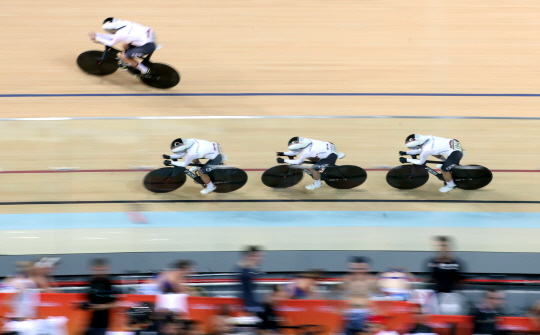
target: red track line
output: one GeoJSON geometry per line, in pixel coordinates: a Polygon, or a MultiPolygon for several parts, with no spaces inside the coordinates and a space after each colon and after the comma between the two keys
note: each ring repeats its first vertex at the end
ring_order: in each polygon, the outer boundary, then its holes
{"type": "MultiPolygon", "coordinates": [[[[22,170],[18,171],[14,170],[10,171],[0,171],[1,174],[30,174],[53,173],[72,173],[76,172],[83,173],[81,172],[92,173],[119,172],[142,172],[151,171],[154,169],[104,169],[100,170],[97,169],[93,170],[22,170]]],[[[499,172],[522,173],[539,173],[540,169],[536,170],[490,170],[493,172],[499,172]]],[[[247,172],[266,171],[266,169],[243,169],[247,172]]],[[[367,171],[387,171],[390,169],[364,169],[367,171]]]]}
{"type": "Polygon", "coordinates": [[[14,171],[16,170],[8,171],[1,171],[2,174],[31,174],[52,173],[62,173],[85,172],[95,173],[110,172],[131,172],[152,171],[149,169],[107,169],[103,170],[26,170],[14,171]]]}

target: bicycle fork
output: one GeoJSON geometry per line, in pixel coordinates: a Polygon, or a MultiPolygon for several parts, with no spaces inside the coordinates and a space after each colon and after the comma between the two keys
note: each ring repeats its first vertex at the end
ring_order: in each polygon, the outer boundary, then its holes
{"type": "Polygon", "coordinates": [[[302,169],[303,172],[309,175],[313,178],[313,173],[308,169],[302,169]]]}
{"type": "Polygon", "coordinates": [[[199,178],[199,176],[191,172],[190,170],[186,169],[184,172],[186,175],[193,179],[196,179],[198,176],[199,178]]]}
{"type": "Polygon", "coordinates": [[[180,173],[184,173],[191,178],[195,180],[196,178],[200,178],[199,176],[192,172],[188,169],[180,167],[175,166],[173,170],[173,172],[172,176],[175,176],[180,173]]]}
{"type": "Polygon", "coordinates": [[[438,172],[426,165],[423,167],[430,173],[439,179],[439,180],[444,181],[445,181],[443,176],[442,174],[438,172]]]}

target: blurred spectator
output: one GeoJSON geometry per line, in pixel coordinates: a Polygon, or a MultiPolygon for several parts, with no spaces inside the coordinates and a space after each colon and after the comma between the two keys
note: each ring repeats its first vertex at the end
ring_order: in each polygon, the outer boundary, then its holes
{"type": "Polygon", "coordinates": [[[350,258],[348,265],[349,272],[343,278],[343,282],[340,288],[344,291],[345,297],[352,305],[356,299],[365,302],[365,299],[377,294],[378,290],[376,277],[372,275],[368,258],[355,256],[350,258]]]}
{"type": "Polygon", "coordinates": [[[372,315],[367,318],[366,323],[365,330],[360,334],[371,335],[398,335],[400,334],[394,331],[387,330],[387,326],[385,324],[386,319],[382,316],[376,315],[372,315]]]}
{"type": "Polygon", "coordinates": [[[528,316],[527,317],[531,318],[532,323],[536,329],[540,329],[540,301],[537,301],[534,305],[530,307],[526,314],[528,316]]]}
{"type": "Polygon", "coordinates": [[[115,307],[116,297],[112,287],[112,283],[109,277],[109,271],[108,260],[101,258],[92,259],[91,267],[92,277],[89,286],[89,292],[87,296],[87,302],[83,303],[81,307],[88,310],[92,311],[91,321],[85,335],[105,335],[106,332],[109,326],[109,310],[115,307]]]}
{"type": "Polygon", "coordinates": [[[160,288],[157,281],[157,275],[154,276],[148,279],[146,279],[144,283],[140,284],[137,290],[137,294],[146,295],[152,295],[161,294],[160,288]]]}
{"type": "Polygon", "coordinates": [[[223,304],[219,306],[217,315],[212,316],[210,320],[211,335],[219,335],[234,334],[234,324],[232,320],[233,318],[232,312],[230,306],[231,305],[223,304]]]}
{"type": "Polygon", "coordinates": [[[414,279],[413,275],[402,268],[393,268],[385,272],[380,273],[378,280],[378,285],[380,289],[385,295],[393,300],[406,301],[411,293],[411,283],[414,279]]]}
{"type": "Polygon", "coordinates": [[[35,318],[37,314],[37,305],[39,301],[39,296],[36,283],[33,279],[35,269],[32,262],[18,262],[16,265],[16,274],[5,279],[2,283],[2,291],[5,292],[14,293],[10,303],[13,312],[5,316],[15,320],[23,320],[29,318],[35,318]]]}
{"type": "Polygon", "coordinates": [[[190,291],[190,295],[194,296],[209,297],[210,295],[208,291],[203,287],[195,287],[191,286],[190,288],[189,286],[190,291]]]}
{"type": "Polygon", "coordinates": [[[366,320],[369,314],[369,310],[368,306],[370,298],[378,294],[377,279],[372,275],[368,257],[362,257],[354,256],[349,259],[348,268],[349,272],[343,278],[343,282],[339,288],[344,292],[345,306],[342,312],[345,320],[345,328],[344,333],[347,335],[353,335],[364,330],[366,320]]]}
{"type": "Polygon", "coordinates": [[[453,292],[451,293],[439,293],[437,297],[438,304],[436,307],[437,314],[448,315],[466,315],[470,313],[470,303],[466,297],[462,294],[458,292],[453,292]]]}
{"type": "Polygon", "coordinates": [[[280,333],[279,328],[282,318],[276,313],[276,309],[278,304],[281,299],[282,289],[280,285],[274,285],[272,290],[265,298],[262,303],[263,311],[257,314],[257,315],[261,320],[259,327],[259,332],[263,334],[275,334],[280,333]]]}
{"type": "Polygon", "coordinates": [[[174,314],[170,311],[166,309],[155,307],[155,305],[154,304],[153,312],[150,317],[152,321],[152,325],[150,327],[151,330],[155,330],[158,331],[162,328],[160,327],[174,317],[174,314]]]}
{"type": "Polygon", "coordinates": [[[177,335],[197,335],[202,334],[201,324],[193,320],[188,319],[185,315],[171,312],[171,311],[164,309],[156,308],[152,314],[151,319],[153,324],[150,328],[150,330],[158,329],[158,334],[177,335]]]}
{"type": "Polygon", "coordinates": [[[32,278],[36,284],[37,288],[41,290],[42,292],[49,293],[53,292],[54,280],[52,275],[54,271],[58,266],[60,262],[60,258],[56,257],[43,257],[38,261],[34,263],[35,270],[32,278]]]}
{"type": "MultiPolygon", "coordinates": [[[[196,321],[188,319],[182,314],[178,314],[166,309],[156,308],[155,309],[151,316],[152,326],[148,329],[152,331],[157,330],[158,334],[177,335],[197,335],[202,334],[201,325],[196,321]]],[[[140,335],[146,335],[145,333],[140,335]]]]}
{"type": "Polygon", "coordinates": [[[194,262],[190,260],[182,260],[177,262],[172,270],[163,271],[157,278],[156,282],[158,289],[159,294],[168,294],[170,293],[175,294],[184,293],[189,294],[193,292],[186,284],[186,277],[193,273],[194,262]]]}
{"type": "Polygon", "coordinates": [[[497,329],[497,317],[504,316],[503,309],[505,296],[504,292],[499,291],[494,288],[490,288],[485,294],[481,302],[473,310],[472,314],[474,322],[474,334],[488,334],[492,335],[495,334],[500,335],[505,333],[497,329]]]}
{"type": "Polygon", "coordinates": [[[199,335],[203,334],[203,329],[202,325],[198,322],[197,321],[181,317],[179,320],[180,324],[181,324],[180,329],[180,333],[177,335],[199,335]]]}
{"type": "Polygon", "coordinates": [[[145,304],[141,304],[140,306],[135,306],[127,310],[126,314],[128,318],[128,330],[135,332],[136,335],[158,335],[157,331],[151,331],[152,322],[151,317],[153,311],[151,310],[149,306],[145,304]]]}
{"type": "Polygon", "coordinates": [[[439,293],[448,293],[454,291],[459,283],[462,279],[462,273],[465,271],[463,263],[452,255],[451,250],[451,242],[449,237],[443,236],[439,236],[435,238],[435,247],[437,251],[436,256],[427,262],[427,272],[431,272],[431,281],[435,283],[435,291],[439,293]]]}
{"type": "Polygon", "coordinates": [[[263,260],[264,254],[261,247],[257,246],[247,246],[242,253],[242,257],[238,264],[239,279],[241,286],[241,298],[243,298],[244,306],[248,312],[255,313],[262,312],[263,310],[260,304],[257,300],[254,293],[255,289],[254,278],[257,273],[257,270],[263,260]]]}
{"type": "Polygon", "coordinates": [[[353,335],[364,332],[365,330],[367,319],[371,311],[368,308],[368,302],[366,298],[364,302],[360,303],[357,299],[356,305],[350,304],[346,310],[343,313],[345,320],[345,326],[344,335],[353,335]]]}
{"type": "Polygon", "coordinates": [[[180,335],[184,333],[183,329],[184,325],[181,321],[175,318],[171,315],[169,315],[160,324],[159,329],[159,334],[168,335],[180,335]]]}
{"type": "Polygon", "coordinates": [[[427,315],[423,314],[421,305],[415,304],[411,306],[411,312],[413,319],[414,324],[405,332],[408,334],[436,334],[431,327],[427,325],[427,315]]]}
{"type": "Polygon", "coordinates": [[[147,331],[157,332],[158,330],[158,324],[156,314],[156,309],[155,304],[154,302],[144,301],[146,302],[141,302],[140,305],[142,307],[147,307],[151,312],[149,316],[149,320],[148,321],[149,325],[147,329],[147,331]]]}
{"type": "Polygon", "coordinates": [[[290,284],[286,284],[283,288],[283,292],[280,294],[282,299],[302,299],[319,300],[324,299],[323,295],[318,292],[318,282],[322,277],[321,271],[317,270],[313,270],[298,275],[290,284]]]}

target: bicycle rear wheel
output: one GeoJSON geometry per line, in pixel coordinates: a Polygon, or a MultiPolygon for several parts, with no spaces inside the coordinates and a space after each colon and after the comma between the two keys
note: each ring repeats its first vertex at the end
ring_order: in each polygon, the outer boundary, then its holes
{"type": "Polygon", "coordinates": [[[180,74],[176,70],[169,66],[165,64],[157,63],[151,63],[149,67],[150,69],[150,75],[146,76],[141,76],[141,80],[146,84],[152,87],[164,89],[170,88],[176,86],[180,81],[180,74]]]}
{"type": "Polygon", "coordinates": [[[118,68],[118,64],[116,58],[116,53],[109,51],[106,58],[102,61],[103,51],[91,50],[92,51],[87,51],[80,54],[77,59],[77,65],[84,71],[89,74],[98,76],[102,76],[111,74],[115,72],[118,68]]]}
{"type": "Polygon", "coordinates": [[[232,167],[227,168],[219,168],[209,172],[209,176],[216,187],[215,193],[226,193],[234,191],[239,189],[245,185],[248,179],[247,173],[240,169],[232,167]]]}
{"type": "Polygon", "coordinates": [[[466,165],[464,166],[457,166],[452,169],[451,172],[455,183],[458,188],[468,190],[474,190],[482,188],[486,186],[491,182],[493,178],[493,174],[488,168],[478,165],[466,165]]]}

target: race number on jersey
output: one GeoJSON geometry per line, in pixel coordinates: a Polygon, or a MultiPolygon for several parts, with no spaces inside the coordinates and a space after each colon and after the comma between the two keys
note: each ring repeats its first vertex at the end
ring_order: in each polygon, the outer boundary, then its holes
{"type": "Polygon", "coordinates": [[[458,151],[462,152],[463,150],[461,145],[459,141],[455,140],[451,140],[450,143],[449,142],[451,148],[458,151]]]}
{"type": "Polygon", "coordinates": [[[329,142],[327,145],[327,149],[333,153],[337,153],[337,150],[334,144],[329,142]]]}

